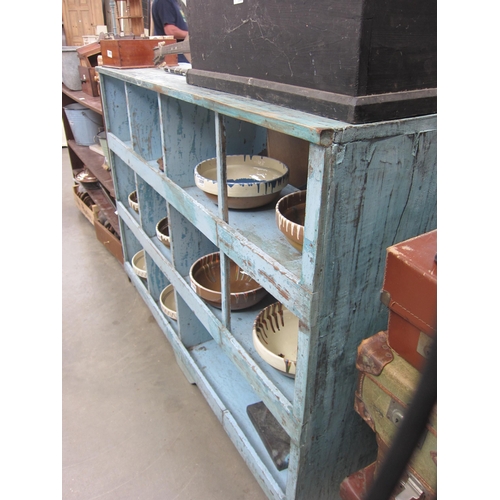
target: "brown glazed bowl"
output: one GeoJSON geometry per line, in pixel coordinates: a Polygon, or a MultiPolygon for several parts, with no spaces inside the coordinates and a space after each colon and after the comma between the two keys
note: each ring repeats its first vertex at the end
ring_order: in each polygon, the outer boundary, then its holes
{"type": "MultiPolygon", "coordinates": [[[[220,267],[220,253],[216,252],[204,256],[196,261],[192,266],[190,270],[190,280],[192,289],[203,299],[214,307],[221,308],[222,304],[220,267]]],[[[251,307],[260,301],[267,295],[267,291],[263,288],[252,278],[247,274],[234,262],[230,260],[230,310],[241,310],[251,307]]]]}
{"type": "Polygon", "coordinates": [[[281,198],[276,205],[276,221],[279,229],[285,236],[292,246],[302,252],[304,233],[304,226],[306,202],[306,190],[292,193],[281,198]]]}
{"type": "Polygon", "coordinates": [[[165,217],[158,222],[156,226],[156,234],[158,238],[166,247],[170,247],[170,241],[169,230],[168,217],[165,217]]]}

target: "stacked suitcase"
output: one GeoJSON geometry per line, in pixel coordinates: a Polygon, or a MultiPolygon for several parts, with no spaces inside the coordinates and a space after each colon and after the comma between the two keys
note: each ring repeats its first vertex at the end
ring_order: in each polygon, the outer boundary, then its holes
{"type": "MultiPolygon", "coordinates": [[[[382,463],[416,389],[433,341],[437,334],[437,229],[388,248],[384,281],[381,300],[389,309],[388,331],[382,331],[363,341],[358,348],[356,367],[360,373],[355,398],[355,410],[375,432],[378,448],[377,461],[346,478],[341,484],[340,495],[343,500],[361,500],[368,490],[382,463]]],[[[434,500],[437,496],[437,406],[434,406],[422,436],[390,500],[434,500]]]]}

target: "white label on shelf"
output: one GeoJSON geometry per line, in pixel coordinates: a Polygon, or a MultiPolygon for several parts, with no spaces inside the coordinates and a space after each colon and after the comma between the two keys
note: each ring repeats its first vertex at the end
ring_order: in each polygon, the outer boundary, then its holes
{"type": "Polygon", "coordinates": [[[113,57],[112,52],[111,50],[107,50],[107,55],[110,59],[111,58],[113,57]]]}

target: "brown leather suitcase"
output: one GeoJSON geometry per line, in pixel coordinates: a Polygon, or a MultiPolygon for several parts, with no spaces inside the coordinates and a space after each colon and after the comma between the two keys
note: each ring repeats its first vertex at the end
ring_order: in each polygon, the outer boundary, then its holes
{"type": "MultiPolygon", "coordinates": [[[[400,356],[388,345],[386,332],[381,332],[363,341],[358,348],[356,366],[359,371],[359,378],[355,396],[355,410],[368,424],[375,433],[379,447],[379,452],[383,455],[391,443],[403,419],[408,406],[412,399],[421,376],[420,372],[400,356]]],[[[437,406],[435,406],[423,435],[408,464],[408,470],[423,486],[428,495],[435,495],[437,484],[437,406]]]]}
{"type": "Polygon", "coordinates": [[[392,246],[387,249],[386,265],[381,300],[390,310],[388,329],[388,341],[391,348],[420,371],[424,364],[430,344],[437,333],[437,229],[392,246]]]}
{"type": "Polygon", "coordinates": [[[375,462],[352,474],[344,479],[340,485],[339,495],[342,500],[362,500],[371,486],[373,481],[375,469],[377,464],[375,462]]]}
{"type": "MultiPolygon", "coordinates": [[[[157,37],[155,38],[114,39],[102,39],[100,42],[103,61],[103,66],[128,69],[137,68],[146,68],[155,67],[154,61],[154,47],[157,47],[160,42],[164,42],[167,45],[176,43],[176,39],[164,37],[157,37]]],[[[168,65],[178,65],[178,58],[177,54],[170,54],[165,56],[164,62],[168,65]]]]}

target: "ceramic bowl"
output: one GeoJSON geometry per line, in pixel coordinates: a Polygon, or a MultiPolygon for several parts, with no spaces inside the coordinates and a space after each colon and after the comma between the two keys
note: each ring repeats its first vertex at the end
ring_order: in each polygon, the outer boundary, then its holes
{"type": "MultiPolygon", "coordinates": [[[[279,196],[282,189],[288,185],[289,173],[288,167],[280,161],[267,157],[243,155],[226,156],[227,176],[228,209],[249,209],[263,206],[276,200],[279,196]]],[[[216,157],[199,163],[195,168],[194,176],[196,186],[200,189],[211,199],[216,203],[218,191],[216,157]]]]}
{"type": "Polygon", "coordinates": [[[276,205],[275,211],[276,213],[276,222],[280,231],[282,232],[293,247],[302,252],[303,245],[305,212],[306,202],[306,190],[292,193],[281,198],[276,205]]]}
{"type": "Polygon", "coordinates": [[[132,266],[134,270],[135,273],[139,276],[143,278],[147,278],[146,262],[145,258],[145,254],[144,250],[141,250],[135,254],[132,259],[132,266]]]}
{"type": "Polygon", "coordinates": [[[175,295],[175,290],[171,284],[164,288],[160,295],[160,303],[162,311],[168,316],[174,320],[177,320],[177,315],[175,295]]]}
{"type": "Polygon", "coordinates": [[[97,178],[91,171],[86,168],[85,168],[75,176],[75,180],[80,183],[87,184],[94,184],[98,182],[97,178]]]}
{"type": "Polygon", "coordinates": [[[129,205],[135,212],[139,213],[139,206],[137,197],[137,193],[138,192],[134,191],[133,192],[129,194],[128,199],[129,205]]]}
{"type": "Polygon", "coordinates": [[[295,374],[297,356],[298,326],[299,322],[297,317],[284,307],[281,303],[277,302],[269,306],[262,310],[254,321],[253,332],[253,343],[256,350],[261,357],[271,366],[289,376],[294,378],[295,374]]]}
{"type": "MultiPolygon", "coordinates": [[[[207,255],[197,260],[192,266],[190,270],[190,280],[192,289],[202,298],[207,302],[215,307],[222,308],[221,280],[220,273],[220,253],[216,252],[207,255]]],[[[230,310],[239,310],[251,307],[264,298],[267,294],[266,290],[263,288],[237,265],[231,261],[230,264],[230,310]]]]}
{"type": "Polygon", "coordinates": [[[165,246],[170,247],[169,226],[168,221],[168,217],[165,217],[158,222],[156,226],[156,233],[157,237],[165,246]]]}

